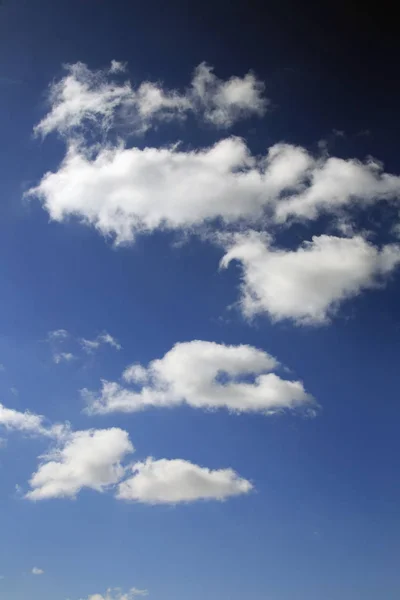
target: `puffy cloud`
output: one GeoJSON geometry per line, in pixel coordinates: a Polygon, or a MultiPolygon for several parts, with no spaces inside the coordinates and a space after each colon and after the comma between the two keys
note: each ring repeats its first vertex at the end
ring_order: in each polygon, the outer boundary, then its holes
{"type": "Polygon", "coordinates": [[[251,72],[243,77],[233,77],[226,81],[217,78],[210,66],[204,63],[200,64],[195,70],[191,85],[182,93],[176,90],[165,90],[161,84],[144,81],[138,88],[134,88],[128,80],[121,84],[112,77],[125,71],[125,64],[113,60],[111,66],[103,70],[92,71],[84,64],[80,62],[72,65],[65,65],[66,76],[50,86],[49,95],[50,111],[34,129],[37,134],[46,135],[55,130],[65,135],[89,126],[106,130],[113,125],[124,124],[135,130],[143,131],[148,128],[153,120],[169,120],[184,117],[187,113],[192,112],[219,127],[228,127],[239,119],[254,115],[262,116],[265,112],[269,102],[263,97],[264,85],[251,72]]]}
{"type": "Polygon", "coordinates": [[[228,127],[241,118],[245,118],[252,115],[263,116],[266,110],[269,101],[262,96],[266,86],[251,73],[242,78],[238,77],[232,77],[226,81],[219,79],[214,73],[212,67],[203,62],[196,68],[192,84],[192,104],[199,107],[199,112],[203,112],[204,119],[219,127],[228,127]]]}
{"type": "Polygon", "coordinates": [[[0,403],[0,426],[10,431],[16,431],[57,438],[62,437],[67,430],[67,426],[55,424],[56,425],[47,425],[44,417],[40,415],[35,414],[28,411],[22,412],[12,409],[6,407],[0,403]]]}
{"type": "Polygon", "coordinates": [[[276,207],[276,221],[284,221],[290,217],[305,219],[315,219],[322,212],[337,212],[346,207],[352,207],[353,205],[366,206],[380,200],[386,200],[400,197],[400,177],[383,172],[382,164],[372,159],[363,162],[353,159],[346,160],[327,156],[313,162],[312,168],[304,171],[304,188],[301,192],[280,200],[276,207]]]}
{"type": "Polygon", "coordinates": [[[118,488],[117,498],[124,500],[133,501],[150,504],[173,504],[203,500],[223,500],[229,497],[249,493],[253,488],[252,483],[242,478],[232,469],[209,470],[185,460],[170,460],[166,459],[156,460],[149,458],[143,462],[138,462],[132,466],[133,476],[122,482],[118,488]]]}
{"type": "Polygon", "coordinates": [[[37,576],[42,575],[44,574],[44,570],[41,569],[37,567],[33,567],[31,572],[32,574],[37,576]]]}
{"type": "Polygon", "coordinates": [[[38,186],[28,193],[39,198],[53,220],[60,221],[74,216],[86,224],[94,226],[105,236],[114,235],[117,243],[132,241],[136,233],[160,228],[173,229],[189,229],[219,218],[227,224],[260,218],[268,205],[272,211],[276,199],[281,193],[298,188],[300,179],[309,162],[309,157],[302,149],[280,144],[271,148],[266,158],[258,159],[252,156],[243,140],[231,136],[206,149],[185,151],[176,146],[161,148],[102,148],[94,158],[72,144],[57,172],[45,174],[38,186]]]}
{"type": "Polygon", "coordinates": [[[64,441],[53,449],[45,456],[37,471],[31,476],[30,483],[31,489],[25,496],[31,500],[39,500],[64,497],[74,498],[84,488],[89,488],[101,492],[114,485],[123,477],[125,470],[121,462],[125,456],[134,450],[127,432],[118,428],[99,430],[89,430],[72,432],[64,441]]]}
{"type": "Polygon", "coordinates": [[[232,346],[197,340],[177,344],[160,359],[154,360],[146,367],[134,365],[124,371],[123,379],[134,387],[127,388],[116,382],[103,381],[102,389],[98,395],[86,390],[82,391],[90,413],[131,412],[137,411],[150,407],[169,407],[185,403],[196,408],[210,409],[223,408],[238,412],[260,412],[265,413],[308,405],[312,406],[312,398],[305,390],[302,382],[285,380],[274,373],[270,372],[278,367],[277,361],[266,352],[247,345],[232,346]]]}
{"type": "Polygon", "coordinates": [[[142,597],[148,595],[148,591],[143,589],[143,590],[136,588],[132,588],[127,592],[122,592],[120,588],[113,589],[109,588],[104,595],[100,594],[94,594],[89,596],[86,600],[133,600],[137,597],[142,597]]]}
{"type": "Polygon", "coordinates": [[[360,236],[349,238],[342,238],[328,235],[314,236],[310,242],[305,242],[295,250],[283,250],[271,248],[267,237],[255,232],[249,232],[235,237],[233,243],[221,261],[222,267],[227,267],[232,260],[240,260],[243,271],[243,278],[240,304],[243,312],[248,318],[260,313],[268,313],[273,320],[291,319],[299,324],[324,323],[334,314],[341,302],[358,294],[365,289],[376,287],[396,268],[400,261],[400,246],[393,244],[383,246],[380,250],[360,236]]]}
{"type": "Polygon", "coordinates": [[[117,350],[121,350],[122,348],[121,344],[111,335],[106,332],[99,335],[94,340],[90,340],[83,338],[80,340],[82,348],[88,353],[91,353],[96,350],[102,345],[108,345],[112,347],[117,350]]]}

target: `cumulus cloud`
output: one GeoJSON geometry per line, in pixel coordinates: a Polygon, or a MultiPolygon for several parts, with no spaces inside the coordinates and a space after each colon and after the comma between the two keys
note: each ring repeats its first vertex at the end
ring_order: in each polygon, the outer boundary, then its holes
{"type": "Polygon", "coordinates": [[[269,102],[263,95],[265,87],[251,72],[243,77],[232,77],[226,81],[221,80],[215,75],[211,66],[203,62],[196,68],[192,82],[192,89],[188,96],[191,100],[192,106],[197,107],[199,112],[203,114],[205,120],[219,127],[229,127],[238,120],[253,115],[261,116],[265,114],[269,102]]]}
{"type": "Polygon", "coordinates": [[[312,406],[313,400],[305,390],[302,382],[286,380],[271,372],[279,366],[276,359],[263,351],[247,345],[231,346],[204,341],[195,340],[190,342],[176,344],[163,358],[154,360],[146,367],[139,365],[128,367],[123,374],[123,378],[130,387],[115,382],[103,381],[101,391],[97,394],[85,390],[81,391],[91,413],[133,412],[152,407],[171,407],[185,403],[195,408],[212,409],[223,408],[237,412],[258,412],[265,413],[308,405],[312,406]]]}
{"type": "Polygon", "coordinates": [[[57,171],[46,173],[38,185],[27,192],[31,196],[38,197],[53,220],[60,221],[73,217],[96,228],[105,236],[113,236],[117,243],[132,242],[138,232],[150,232],[156,229],[190,229],[220,219],[225,226],[244,222],[249,223],[265,218],[271,228],[290,219],[314,219],[322,212],[339,213],[356,205],[364,207],[378,200],[400,198],[400,177],[383,172],[382,166],[371,160],[364,163],[351,159],[345,160],[327,156],[315,157],[303,147],[280,143],[270,146],[265,156],[257,157],[251,153],[243,139],[229,136],[210,147],[186,150],[178,145],[145,148],[104,145],[92,151],[73,140],[69,141],[66,155],[57,171]]]}
{"type": "Polygon", "coordinates": [[[33,567],[31,572],[32,574],[37,576],[42,575],[44,574],[44,570],[41,569],[37,567],[33,567]]]}
{"type": "Polygon", "coordinates": [[[158,229],[190,229],[219,218],[226,224],[260,218],[267,207],[273,210],[275,200],[280,194],[298,188],[304,169],[309,165],[309,157],[302,149],[280,144],[270,149],[267,156],[259,159],[252,156],[244,141],[239,138],[231,137],[218,142],[213,146],[205,149],[185,151],[176,146],[160,148],[136,148],[112,147],[102,148],[93,158],[75,144],[71,145],[58,171],[46,174],[37,187],[31,189],[29,195],[38,197],[53,220],[60,221],[74,216],[99,230],[105,236],[114,236],[117,244],[132,241],[138,232],[148,232],[158,229]]]}
{"type": "Polygon", "coordinates": [[[117,498],[122,500],[133,501],[149,504],[170,504],[185,503],[200,500],[224,500],[229,497],[249,493],[253,488],[252,484],[239,476],[234,470],[230,469],[211,470],[191,463],[185,460],[170,460],[166,459],[156,460],[149,458],[145,461],[136,463],[132,467],[133,476],[119,484],[117,498]]]}
{"type": "Polygon", "coordinates": [[[364,207],[381,200],[388,200],[400,197],[400,176],[385,173],[381,163],[373,159],[363,162],[353,159],[346,160],[335,157],[324,157],[313,162],[312,168],[304,171],[304,188],[301,192],[280,200],[276,207],[276,220],[280,222],[287,220],[289,217],[303,219],[315,219],[321,213],[326,212],[331,213],[337,212],[346,207],[359,206],[364,207]]]}
{"type": "Polygon", "coordinates": [[[57,438],[62,436],[67,429],[67,426],[58,424],[52,425],[47,424],[45,419],[43,416],[32,413],[28,411],[22,412],[12,409],[6,407],[0,403],[0,427],[2,427],[9,431],[16,431],[49,437],[57,438]]]}
{"type": "Polygon", "coordinates": [[[109,588],[104,595],[100,594],[93,594],[88,596],[87,600],[133,600],[138,597],[148,596],[148,591],[144,589],[140,589],[132,587],[128,592],[124,592],[119,588],[109,588]]]}
{"type": "Polygon", "coordinates": [[[298,324],[324,323],[334,314],[341,302],[358,294],[363,290],[380,285],[400,262],[400,246],[395,244],[384,245],[380,250],[360,236],[345,238],[325,235],[312,237],[312,241],[304,242],[296,250],[284,250],[272,248],[267,237],[253,231],[236,236],[233,243],[221,261],[222,267],[227,267],[232,260],[240,261],[243,272],[240,305],[244,314],[248,317],[261,313],[268,313],[273,320],[291,319],[298,324]]]}
{"type": "Polygon", "coordinates": [[[39,500],[64,497],[73,498],[84,488],[88,488],[101,492],[114,485],[123,477],[125,470],[121,462],[124,458],[134,450],[127,432],[118,428],[99,430],[88,430],[71,432],[67,438],[43,457],[38,469],[31,477],[30,482],[31,490],[26,494],[26,498],[33,500],[39,500]]]}
{"type": "Polygon", "coordinates": [[[122,348],[121,344],[111,335],[106,332],[99,335],[94,339],[90,340],[83,338],[80,341],[82,347],[87,353],[91,353],[98,349],[102,345],[108,345],[112,347],[117,350],[121,350],[122,348]]]}
{"type": "Polygon", "coordinates": [[[75,133],[88,126],[105,131],[113,125],[124,124],[137,131],[144,131],[155,121],[159,121],[183,118],[189,113],[193,113],[218,127],[229,127],[239,119],[254,115],[263,116],[269,103],[264,96],[264,84],[251,73],[241,77],[232,77],[224,82],[213,73],[213,68],[205,63],[201,63],[195,70],[191,84],[184,92],[164,88],[162,84],[147,81],[143,82],[136,88],[128,81],[121,83],[115,76],[124,72],[127,67],[122,63],[113,60],[108,69],[93,71],[81,62],[65,66],[66,76],[49,87],[49,112],[34,129],[36,133],[44,136],[55,130],[62,134],[75,133]]]}

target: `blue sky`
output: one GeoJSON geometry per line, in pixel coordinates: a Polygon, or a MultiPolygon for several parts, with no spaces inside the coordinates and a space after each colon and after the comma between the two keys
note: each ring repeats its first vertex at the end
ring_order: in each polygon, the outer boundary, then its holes
{"type": "Polygon", "coordinates": [[[190,9],[177,0],[167,7],[155,0],[128,9],[125,2],[4,0],[0,7],[0,114],[3,148],[0,187],[0,271],[2,315],[0,325],[0,596],[14,600],[130,600],[146,595],[155,600],[241,599],[368,600],[399,598],[400,586],[397,569],[399,531],[398,434],[399,278],[398,205],[400,187],[396,128],[399,94],[393,78],[390,30],[382,40],[369,20],[354,31],[355,15],[339,29],[340,15],[300,13],[289,3],[262,9],[214,2],[190,9]],[[374,51],[367,54],[371,35],[376,35],[374,51]]]}

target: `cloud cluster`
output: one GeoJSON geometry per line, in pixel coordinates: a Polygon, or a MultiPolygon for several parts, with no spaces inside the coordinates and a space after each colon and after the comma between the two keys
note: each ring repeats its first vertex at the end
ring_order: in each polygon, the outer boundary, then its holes
{"type": "Polygon", "coordinates": [[[299,324],[320,324],[326,322],[335,312],[341,302],[358,294],[363,290],[381,285],[400,263],[400,244],[388,244],[379,249],[359,235],[351,238],[344,238],[326,235],[314,236],[310,242],[304,242],[295,250],[282,250],[271,247],[268,237],[254,231],[235,236],[221,263],[221,267],[227,267],[233,259],[240,262],[243,274],[240,305],[244,315],[250,317],[260,313],[266,313],[275,321],[290,319],[299,324]]]}
{"type": "Polygon", "coordinates": [[[185,118],[190,112],[218,127],[226,128],[238,120],[252,115],[261,116],[265,113],[269,101],[263,95],[265,85],[250,72],[243,77],[232,77],[224,82],[215,75],[211,66],[203,62],[195,69],[191,83],[184,92],[165,89],[161,84],[147,81],[143,82],[136,88],[128,81],[120,83],[120,77],[116,77],[125,71],[125,65],[113,60],[109,69],[93,71],[81,62],[65,66],[66,76],[50,86],[49,94],[50,112],[35,126],[35,132],[44,136],[55,130],[62,134],[76,133],[88,127],[101,131],[123,124],[134,131],[143,132],[155,122],[185,118]]]}
{"type": "Polygon", "coordinates": [[[36,576],[39,576],[44,574],[44,570],[37,567],[33,567],[31,573],[36,576]]]}
{"type": "Polygon", "coordinates": [[[147,367],[136,364],[127,368],[123,374],[123,379],[134,388],[123,386],[116,382],[103,381],[102,388],[98,395],[86,390],[82,392],[90,413],[133,412],[152,407],[171,407],[185,403],[195,408],[212,409],[224,408],[236,412],[250,412],[271,413],[279,410],[313,405],[313,399],[305,390],[302,382],[286,380],[271,372],[279,366],[276,359],[263,351],[247,345],[231,346],[205,341],[196,340],[190,342],[178,343],[160,359],[153,360],[147,367]]]}
{"type": "MultiPolygon", "coordinates": [[[[212,470],[181,459],[162,459],[156,460],[150,457],[131,465],[125,461],[135,450],[129,438],[128,432],[116,427],[73,431],[68,424],[44,426],[44,417],[30,413],[20,413],[0,405],[0,425],[9,430],[16,430],[46,437],[52,438],[53,445],[46,454],[40,457],[38,469],[32,475],[29,481],[30,488],[24,497],[29,500],[38,501],[59,498],[74,499],[84,488],[100,492],[110,491],[120,500],[140,502],[146,504],[172,504],[202,500],[221,500],[250,492],[253,487],[251,483],[241,477],[232,469],[222,469],[212,470]]],[[[35,567],[31,572],[38,576],[43,572],[35,567]]]]}
{"type": "Polygon", "coordinates": [[[77,359],[79,350],[83,350],[87,354],[92,354],[103,346],[108,346],[116,350],[121,350],[122,346],[115,337],[105,331],[93,339],[79,338],[74,338],[66,329],[60,329],[49,332],[46,336],[52,350],[53,360],[56,364],[64,363],[68,363],[77,359]],[[67,344],[69,347],[68,351],[64,350],[67,344]],[[71,344],[73,347],[74,352],[71,351],[71,344]]]}
{"type": "MultiPolygon", "coordinates": [[[[50,110],[34,131],[43,135],[56,131],[64,135],[67,151],[57,171],[47,173],[27,194],[39,198],[52,220],[61,221],[74,217],[120,244],[133,242],[138,234],[158,230],[203,231],[206,225],[217,239],[216,231],[238,229],[247,232],[228,251],[222,262],[224,266],[234,257],[242,260],[244,276],[242,306],[245,314],[268,313],[273,319],[290,318],[295,323],[326,323],[341,301],[375,285],[394,269],[396,246],[379,249],[356,233],[352,209],[363,209],[381,201],[398,203],[400,196],[400,176],[385,172],[380,162],[370,157],[363,161],[330,156],[326,148],[315,154],[302,146],[279,142],[267,148],[263,155],[254,155],[244,140],[235,136],[223,137],[210,146],[195,148],[176,143],[157,147],[129,146],[121,140],[113,143],[103,133],[121,125],[122,137],[128,132],[142,131],[158,121],[184,118],[191,113],[220,128],[230,127],[239,119],[252,115],[263,116],[268,106],[263,83],[252,74],[220,80],[206,63],[199,64],[186,91],[170,90],[159,84],[146,81],[135,87],[120,78],[127,67],[115,60],[107,70],[93,71],[81,63],[68,66],[66,76],[50,87],[50,110]],[[256,241],[252,229],[266,229],[272,241],[276,230],[297,221],[314,221],[323,214],[331,215],[343,227],[350,223],[353,239],[324,236],[307,240],[298,249],[273,247],[256,241]],[[326,258],[329,277],[326,290],[317,290],[322,263],[326,258]],[[340,269],[335,269],[348,249],[350,257],[340,269]],[[280,304],[286,286],[295,293],[280,304]],[[276,274],[282,265],[286,275],[280,279],[276,274]]],[[[69,360],[60,354],[58,360],[69,360]]]]}

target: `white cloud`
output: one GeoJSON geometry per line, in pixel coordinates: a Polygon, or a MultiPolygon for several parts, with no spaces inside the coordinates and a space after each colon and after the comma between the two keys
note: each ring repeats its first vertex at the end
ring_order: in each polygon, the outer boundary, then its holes
{"type": "Polygon", "coordinates": [[[84,488],[89,488],[101,492],[114,485],[123,477],[125,470],[121,463],[125,456],[134,450],[127,432],[118,428],[102,429],[71,432],[67,438],[43,457],[43,460],[38,469],[31,477],[30,482],[31,489],[25,496],[31,500],[39,500],[65,497],[74,498],[84,488]]]}
{"type": "Polygon", "coordinates": [[[5,367],[1,362],[0,365],[0,372],[5,372],[5,367]]]}
{"type": "Polygon", "coordinates": [[[38,186],[30,190],[29,194],[40,198],[53,221],[61,221],[73,216],[96,228],[105,236],[114,235],[117,243],[132,241],[138,232],[149,232],[158,228],[175,229],[190,229],[220,217],[226,224],[263,217],[263,210],[268,206],[273,210],[273,202],[284,191],[296,189],[310,159],[302,149],[280,144],[270,149],[266,158],[258,159],[252,156],[243,140],[231,136],[206,149],[187,151],[181,150],[176,146],[161,148],[102,148],[94,158],[72,144],[57,172],[45,174],[38,186]]]}
{"type": "Polygon", "coordinates": [[[93,594],[88,596],[87,600],[133,600],[137,597],[143,597],[148,595],[148,591],[135,588],[131,588],[128,592],[124,592],[118,588],[108,589],[104,595],[100,594],[93,594]]]}
{"type": "Polygon", "coordinates": [[[38,197],[53,220],[62,221],[72,216],[97,229],[105,236],[115,236],[116,243],[131,242],[137,233],[150,232],[156,229],[191,229],[220,218],[224,224],[251,223],[266,217],[271,227],[291,217],[302,218],[315,218],[322,210],[334,212],[353,206],[356,201],[362,206],[379,200],[400,196],[400,178],[380,171],[376,165],[325,157],[317,160],[303,148],[285,144],[276,144],[269,149],[265,157],[253,157],[242,138],[229,137],[218,142],[212,147],[195,150],[184,150],[178,145],[160,148],[117,147],[104,146],[93,154],[72,141],[58,171],[46,173],[38,185],[29,191],[29,195],[38,197]]]}
{"type": "Polygon", "coordinates": [[[166,459],[156,460],[149,458],[143,462],[138,462],[132,466],[133,476],[122,482],[118,488],[117,498],[127,500],[150,504],[173,504],[203,500],[223,500],[229,497],[248,493],[254,488],[249,481],[238,476],[236,472],[231,469],[210,470],[191,463],[185,460],[170,460],[166,459]]]}
{"type": "Polygon", "coordinates": [[[37,567],[33,567],[31,573],[34,575],[38,576],[39,575],[43,575],[45,571],[37,567]]]}
{"type": "Polygon", "coordinates": [[[64,329],[57,329],[59,330],[54,330],[49,332],[47,336],[48,341],[52,341],[52,342],[56,341],[61,341],[66,339],[70,336],[69,335],[68,331],[64,329]]]}
{"type": "Polygon", "coordinates": [[[380,250],[360,236],[343,238],[325,235],[313,237],[311,242],[305,242],[295,250],[283,250],[271,248],[267,237],[255,232],[248,232],[237,236],[221,262],[222,267],[227,267],[232,260],[240,260],[243,271],[243,278],[240,304],[243,312],[248,318],[265,311],[274,320],[291,319],[297,323],[324,323],[334,314],[341,302],[358,294],[365,289],[376,287],[396,268],[400,261],[400,246],[393,244],[386,245],[380,250]]]}
{"type": "MultiPolygon", "coordinates": [[[[325,156],[319,160],[310,161],[311,168],[304,172],[303,190],[301,192],[280,200],[276,208],[276,220],[283,221],[290,217],[305,219],[314,219],[322,212],[334,213],[345,207],[356,205],[363,207],[380,200],[400,198],[400,177],[383,172],[382,164],[372,158],[364,162],[353,159],[347,160],[325,156]]],[[[290,169],[290,163],[286,166],[290,169]]]]}
{"type": "Polygon", "coordinates": [[[166,407],[175,406],[185,403],[193,407],[207,409],[225,408],[237,412],[260,412],[265,413],[308,405],[312,406],[312,398],[305,390],[302,382],[285,380],[270,371],[278,367],[277,361],[264,351],[246,345],[232,346],[197,340],[190,342],[176,344],[163,358],[154,360],[146,367],[139,365],[133,365],[124,372],[123,377],[126,382],[133,385],[133,389],[122,386],[115,382],[103,381],[102,389],[98,395],[86,390],[81,391],[91,413],[130,412],[138,411],[150,407],[166,407]]]}
{"type": "Polygon", "coordinates": [[[87,353],[91,353],[98,349],[102,345],[108,345],[112,347],[117,350],[121,350],[122,348],[121,344],[116,340],[113,336],[106,332],[97,336],[94,340],[90,340],[83,338],[80,341],[82,347],[87,353]]]}
{"type": "Polygon", "coordinates": [[[121,84],[113,76],[124,72],[126,68],[123,63],[112,61],[109,69],[91,71],[83,62],[65,66],[66,76],[50,86],[49,95],[50,111],[35,128],[35,132],[44,136],[53,131],[57,131],[63,134],[79,131],[86,126],[106,130],[113,125],[123,124],[139,131],[147,130],[153,120],[158,121],[183,118],[187,113],[192,112],[219,127],[229,127],[239,119],[254,115],[263,116],[269,102],[263,97],[264,85],[253,74],[249,73],[243,77],[233,77],[226,81],[217,78],[211,67],[203,63],[196,68],[191,84],[183,93],[176,90],[164,89],[160,83],[143,82],[135,89],[128,80],[121,84]]]}
{"type": "Polygon", "coordinates": [[[213,68],[203,62],[195,70],[192,85],[192,103],[199,108],[199,112],[203,112],[204,119],[219,127],[229,127],[238,120],[252,115],[263,116],[266,111],[269,101],[262,96],[266,86],[251,73],[242,78],[238,77],[232,77],[226,81],[219,79],[213,72],[213,68]]]}
{"type": "Polygon", "coordinates": [[[66,430],[66,426],[55,424],[57,425],[47,425],[43,416],[32,413],[28,411],[22,412],[12,409],[6,407],[0,403],[0,427],[4,427],[7,431],[17,431],[56,438],[61,437],[66,430]]]}
{"type": "Polygon", "coordinates": [[[76,358],[74,354],[70,352],[59,352],[61,353],[56,353],[53,355],[53,359],[56,364],[58,364],[62,362],[70,362],[76,358]]]}

